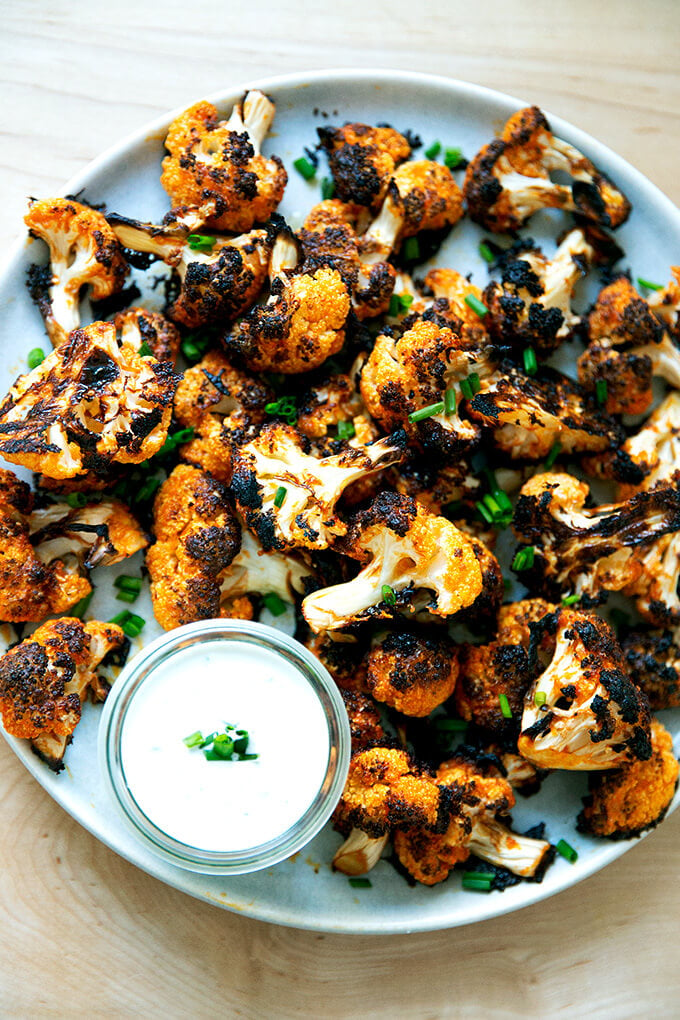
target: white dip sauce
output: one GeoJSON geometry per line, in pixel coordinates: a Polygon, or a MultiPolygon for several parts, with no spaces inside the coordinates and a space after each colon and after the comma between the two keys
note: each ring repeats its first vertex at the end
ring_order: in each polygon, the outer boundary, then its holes
{"type": "Polygon", "coordinates": [[[327,770],[330,750],[328,726],[323,706],[313,688],[297,668],[278,654],[246,641],[203,641],[173,654],[150,672],[130,701],[121,736],[122,766],[127,786],[143,813],[163,832],[186,845],[208,851],[242,851],[258,846],[284,833],[307,811],[319,791],[327,770]],[[187,749],[182,739],[195,732],[223,731],[227,723],[250,732],[247,752],[260,756],[252,761],[207,761],[201,748],[187,749]]]}

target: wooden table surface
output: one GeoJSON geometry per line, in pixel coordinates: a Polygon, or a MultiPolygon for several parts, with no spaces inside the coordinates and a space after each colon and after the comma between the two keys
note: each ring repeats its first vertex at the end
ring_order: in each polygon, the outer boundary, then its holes
{"type": "MultiPolygon", "coordinates": [[[[326,936],[270,926],[199,903],[138,871],[96,841],[56,805],[0,741],[0,1016],[55,1016],[425,1017],[680,1016],[680,812],[608,869],[541,905],[469,928],[411,936],[377,937],[326,936]]],[[[479,5],[453,0],[418,7],[400,0],[313,5],[294,0],[249,3],[121,0],[116,3],[4,0],[0,4],[0,188],[7,214],[0,224],[5,245],[21,232],[26,195],[48,196],[102,149],[164,110],[254,77],[324,67],[396,67],[455,76],[527,98],[591,132],[628,159],[680,205],[680,5],[672,0],[567,0],[559,5],[520,0],[489,0],[479,5]]]]}

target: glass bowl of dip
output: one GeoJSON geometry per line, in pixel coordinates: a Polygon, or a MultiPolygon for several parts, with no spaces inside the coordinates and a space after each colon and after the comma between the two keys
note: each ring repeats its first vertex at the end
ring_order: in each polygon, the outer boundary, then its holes
{"type": "Polygon", "coordinates": [[[157,855],[184,869],[209,874],[240,874],[270,867],[302,849],[327,822],[343,791],[350,759],[350,732],[346,711],[337,687],[321,663],[300,642],[269,626],[240,620],[211,620],[180,627],[153,641],[130,661],[114,684],[104,707],[99,730],[99,759],[112,800],[136,835],[157,855]],[[226,760],[206,755],[210,747],[186,746],[196,734],[229,733],[248,731],[247,757],[235,755],[226,760]]]}

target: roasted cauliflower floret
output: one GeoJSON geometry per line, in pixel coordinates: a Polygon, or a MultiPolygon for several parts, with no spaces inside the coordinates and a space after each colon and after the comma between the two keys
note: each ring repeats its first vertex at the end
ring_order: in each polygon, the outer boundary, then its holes
{"type": "Polygon", "coordinates": [[[618,450],[599,458],[588,458],[584,460],[584,466],[588,473],[597,477],[612,478],[618,482],[618,498],[624,499],[639,491],[652,489],[659,485],[671,484],[680,474],[680,392],[674,390],[669,392],[637,432],[629,436],[618,450]]]}
{"type": "Polygon", "coordinates": [[[220,586],[222,574],[240,550],[241,530],[224,487],[218,482],[190,465],[178,465],[162,485],[154,501],[154,527],[156,542],[147,552],[147,565],[151,581],[151,596],[156,619],[165,630],[199,620],[220,617],[220,586]]]}
{"type": "Polygon", "coordinates": [[[449,168],[430,159],[404,162],[395,172],[393,178],[403,204],[404,220],[401,237],[411,237],[424,230],[442,230],[455,224],[463,215],[462,194],[449,168]]]}
{"type": "Polygon", "coordinates": [[[625,658],[632,677],[637,686],[646,694],[652,711],[680,707],[680,647],[678,643],[677,631],[667,631],[639,626],[633,628],[625,634],[621,642],[625,658]]]}
{"type": "Polygon", "coordinates": [[[385,196],[396,167],[411,155],[411,147],[406,138],[391,127],[375,127],[359,123],[351,123],[338,128],[328,126],[317,129],[321,143],[327,153],[337,195],[340,200],[368,207],[375,211],[379,208],[385,196]]]}
{"type": "Polygon", "coordinates": [[[166,441],[177,379],[170,365],[150,357],[140,357],[131,345],[117,346],[115,325],[107,322],[96,322],[82,330],[75,330],[67,341],[54,351],[34,370],[18,378],[0,406],[0,452],[5,459],[54,478],[71,478],[87,471],[104,472],[113,463],[139,463],[154,455],[166,441]]]}
{"type": "Polygon", "coordinates": [[[50,258],[49,266],[31,266],[28,282],[32,298],[37,303],[53,346],[57,347],[67,340],[71,332],[81,325],[79,302],[82,289],[89,284],[91,297],[96,302],[121,290],[128,271],[119,243],[102,213],[70,199],[55,198],[31,202],[25,221],[32,236],[41,238],[49,246],[50,258]]]}
{"type": "Polygon", "coordinates": [[[174,404],[175,416],[180,425],[194,429],[194,438],[181,446],[180,455],[182,459],[206,471],[225,484],[230,484],[232,472],[232,452],[234,444],[246,441],[255,428],[265,420],[267,403],[273,399],[273,392],[263,380],[247,374],[234,367],[222,353],[215,351],[209,353],[197,364],[186,371],[177,388],[174,404]]]}
{"type": "Polygon", "coordinates": [[[612,420],[597,411],[577,384],[556,372],[546,372],[541,379],[529,377],[506,362],[502,362],[497,373],[481,380],[480,389],[466,404],[467,413],[474,422],[492,430],[494,446],[513,459],[539,460],[545,458],[558,441],[563,453],[604,451],[619,445],[624,433],[612,420]]]}
{"type": "Polygon", "coordinates": [[[578,817],[578,827],[580,831],[615,840],[632,838],[662,822],[673,798],[678,783],[679,765],[673,749],[672,735],[655,719],[651,722],[651,756],[648,760],[632,762],[619,769],[589,776],[589,794],[584,799],[584,809],[578,817]]]}
{"type": "Polygon", "coordinates": [[[676,487],[659,487],[649,492],[638,493],[626,501],[584,509],[588,491],[588,485],[567,474],[547,473],[536,475],[523,486],[515,506],[513,527],[519,538],[532,547],[530,569],[522,571],[522,579],[534,589],[554,598],[574,594],[601,602],[604,592],[625,589],[640,578],[643,568],[641,559],[652,542],[680,530],[680,493],[676,487]]]}
{"type": "Polygon", "coordinates": [[[98,566],[107,566],[120,562],[148,546],[149,539],[125,504],[116,499],[107,498],[99,502],[86,503],[83,507],[73,508],[67,503],[55,503],[33,510],[28,519],[31,540],[40,559],[46,564],[60,559],[69,569],[77,563],[81,569],[88,570],[98,566]]]}
{"type": "Polygon", "coordinates": [[[501,262],[501,281],[488,283],[482,298],[489,311],[484,320],[493,340],[502,348],[510,348],[520,353],[529,344],[540,356],[548,356],[566,339],[572,336],[582,318],[571,309],[571,301],[576,284],[595,260],[596,255],[583,230],[578,228],[570,231],[562,241],[552,259],[548,259],[538,248],[514,248],[501,262]]]}
{"type": "Polygon", "coordinates": [[[389,469],[386,475],[388,482],[397,492],[414,498],[433,514],[446,514],[448,505],[477,498],[481,484],[479,479],[473,471],[469,462],[460,458],[449,464],[441,464],[441,457],[430,460],[415,456],[397,469],[389,469]]]}
{"type": "Polygon", "coordinates": [[[648,300],[648,305],[664,325],[669,334],[678,342],[680,338],[680,266],[671,266],[672,279],[665,287],[651,294],[648,300]]]}
{"type": "Polygon", "coordinates": [[[527,693],[517,750],[527,759],[540,767],[587,771],[614,768],[633,760],[647,761],[651,755],[649,706],[646,698],[632,681],[621,649],[607,623],[596,615],[561,608],[532,626],[530,657],[542,670],[527,693]]]}
{"type": "Polygon", "coordinates": [[[625,594],[634,597],[637,610],[644,619],[658,626],[677,626],[680,622],[680,596],[677,591],[680,584],[680,530],[670,534],[666,534],[646,545],[635,549],[633,555],[634,561],[640,568],[639,576],[635,577],[624,589],[625,594]]]}
{"type": "Polygon", "coordinates": [[[345,340],[345,326],[350,309],[350,295],[342,277],[336,269],[320,268],[313,273],[295,272],[298,262],[297,243],[287,230],[277,236],[272,254],[270,267],[271,295],[266,304],[255,306],[224,341],[228,351],[234,351],[249,368],[260,371],[274,371],[286,374],[308,371],[321,365],[326,359],[340,350],[345,340]]]}
{"type": "Polygon", "coordinates": [[[386,745],[386,736],[382,724],[379,708],[373,700],[365,694],[355,690],[342,689],[341,693],[350,724],[352,753],[363,751],[375,746],[386,745]]]}
{"type": "Polygon", "coordinates": [[[339,440],[344,440],[357,447],[371,442],[378,438],[379,432],[369,415],[350,373],[333,375],[311,389],[302,397],[297,418],[297,429],[325,451],[332,452],[331,447],[339,440]]]}
{"type": "Polygon", "coordinates": [[[144,343],[150,353],[157,361],[167,361],[174,365],[178,356],[180,344],[180,335],[173,323],[158,313],[149,311],[141,307],[133,307],[115,315],[113,321],[120,336],[120,343],[132,346],[138,354],[144,343]]]}
{"type": "Polygon", "coordinates": [[[552,134],[548,121],[538,107],[534,106],[517,111],[506,123],[500,137],[485,145],[468,165],[463,190],[471,218],[492,231],[509,232],[519,229],[534,212],[544,208],[555,208],[579,213],[589,219],[608,227],[617,227],[627,219],[631,206],[624,194],[577,149],[552,134]],[[571,185],[553,183],[550,175],[558,171],[566,173],[574,179],[571,185]]]}
{"type": "Polygon", "coordinates": [[[366,686],[374,698],[407,716],[424,717],[449,698],[454,691],[458,674],[458,665],[456,649],[452,642],[443,636],[413,631],[396,631],[377,641],[368,654],[366,664],[366,686]]]}
{"type": "Polygon", "coordinates": [[[479,428],[460,415],[458,406],[452,407],[447,415],[444,402],[447,389],[452,390],[457,404],[462,401],[459,384],[475,371],[481,379],[491,374],[495,368],[485,353],[466,350],[459,334],[447,327],[441,327],[432,322],[420,320],[398,338],[382,332],[361,372],[360,388],[364,402],[370,414],[387,430],[403,427],[412,441],[427,448],[434,448],[453,458],[475,444],[480,435],[479,428]],[[436,413],[419,415],[425,408],[436,413]]]}
{"type": "Polygon", "coordinates": [[[334,630],[369,619],[389,618],[402,611],[408,613],[426,612],[434,617],[447,617],[472,604],[482,590],[482,572],[471,541],[449,521],[430,514],[412,498],[384,491],[372,502],[371,506],[354,517],[341,550],[365,566],[353,580],[317,591],[305,598],[302,609],[307,622],[314,631],[334,630]]]}
{"type": "Polygon", "coordinates": [[[344,691],[366,692],[366,659],[364,645],[356,641],[337,640],[335,635],[323,632],[318,634],[310,632],[304,640],[305,647],[317,657],[328,671],[339,688],[344,691]]]}
{"type": "Polygon", "coordinates": [[[294,601],[295,595],[305,592],[314,575],[313,570],[294,556],[275,551],[265,552],[257,540],[247,529],[243,529],[240,549],[229,566],[220,574],[220,598],[223,611],[226,606],[233,607],[236,601],[244,596],[255,596],[273,594],[288,602],[294,601]]]}
{"type": "Polygon", "coordinates": [[[358,479],[400,461],[403,454],[403,436],[397,435],[360,448],[348,447],[338,455],[317,458],[306,452],[303,437],[290,425],[267,425],[255,439],[234,451],[231,489],[247,525],[258,537],[265,550],[294,548],[325,549],[348,529],[334,508],[345,488],[358,479]]]}
{"type": "Polygon", "coordinates": [[[238,232],[249,231],[255,223],[264,223],[275,211],[282,198],[287,181],[285,168],[278,156],[266,157],[261,154],[261,147],[274,119],[276,105],[261,92],[253,90],[235,105],[228,120],[220,120],[218,111],[211,103],[204,101],[194,104],[170,124],[165,144],[169,154],[162,162],[161,184],[169,195],[175,217],[192,230],[205,225],[217,230],[238,232]]]}
{"type": "Polygon", "coordinates": [[[652,401],[652,380],[654,376],[662,377],[673,387],[680,388],[680,351],[646,301],[640,297],[627,277],[620,277],[601,291],[588,320],[588,347],[578,360],[578,373],[580,382],[589,389],[604,388],[604,406],[607,413],[628,414],[640,414],[647,410],[652,401]]]}
{"type": "Polygon", "coordinates": [[[179,294],[169,307],[168,314],[174,320],[192,329],[215,323],[227,326],[251,308],[266,283],[276,228],[270,226],[237,236],[192,235],[176,224],[163,227],[111,215],[109,221],[122,244],[128,249],[158,257],[176,272],[179,283],[179,294]]]}
{"type": "Polygon", "coordinates": [[[31,740],[34,751],[57,773],[62,769],[64,752],[81,717],[81,709],[89,691],[94,701],[103,701],[110,687],[95,671],[109,653],[126,649],[128,643],[121,628],[114,624],[95,621],[84,623],[80,619],[64,617],[43,624],[31,636],[12,648],[0,658],[0,710],[5,731],[14,736],[31,740]]]}

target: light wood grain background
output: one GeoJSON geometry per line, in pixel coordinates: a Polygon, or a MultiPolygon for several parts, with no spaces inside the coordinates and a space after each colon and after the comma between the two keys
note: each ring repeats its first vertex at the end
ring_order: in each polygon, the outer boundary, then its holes
{"type": "MultiPolygon", "coordinates": [[[[30,777],[4,744],[0,743],[0,1008],[1,1017],[213,1017],[599,1017],[680,1017],[680,811],[649,839],[595,877],[541,905],[469,928],[421,935],[377,938],[318,935],[279,928],[220,911],[166,887],[118,858],[67,816],[30,777]]],[[[402,0],[341,0],[333,3],[152,0],[41,2],[1,0],[0,7],[0,186],[5,213],[0,221],[3,248],[21,232],[26,195],[47,196],[100,151],[157,114],[208,93],[257,76],[330,66],[382,67],[421,70],[467,79],[536,102],[599,137],[638,167],[680,205],[680,4],[672,0],[563,0],[556,4],[531,0],[437,0],[422,8],[402,0]]]]}

